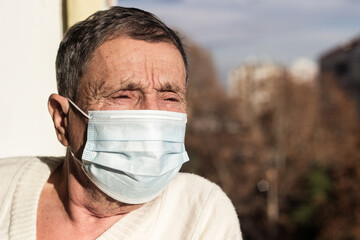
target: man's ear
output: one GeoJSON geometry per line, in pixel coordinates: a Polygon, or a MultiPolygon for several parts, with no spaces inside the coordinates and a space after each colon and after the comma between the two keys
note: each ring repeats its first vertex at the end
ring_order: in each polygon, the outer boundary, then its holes
{"type": "Polygon", "coordinates": [[[48,101],[48,109],[53,121],[56,132],[57,137],[61,144],[65,146],[69,145],[67,129],[68,123],[67,114],[69,110],[69,104],[67,98],[61,96],[57,94],[51,94],[48,101]]]}

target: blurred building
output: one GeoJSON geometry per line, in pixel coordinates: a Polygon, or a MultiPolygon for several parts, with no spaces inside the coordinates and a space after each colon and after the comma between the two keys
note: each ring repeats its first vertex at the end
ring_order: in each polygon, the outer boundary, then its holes
{"type": "Polygon", "coordinates": [[[254,118],[265,113],[274,107],[273,104],[275,104],[274,98],[277,92],[279,81],[284,78],[285,70],[283,66],[272,62],[248,62],[232,70],[229,75],[229,91],[230,96],[238,99],[243,118],[250,121],[254,118]]]}
{"type": "Polygon", "coordinates": [[[320,61],[320,65],[321,83],[327,78],[331,78],[337,81],[341,87],[345,89],[348,94],[357,102],[358,106],[360,106],[360,36],[359,36],[341,45],[330,50],[321,56],[320,61]]]}
{"type": "Polygon", "coordinates": [[[292,81],[298,84],[312,84],[316,82],[318,75],[318,67],[317,63],[309,59],[303,58],[299,58],[294,61],[289,68],[288,71],[292,81]]]}

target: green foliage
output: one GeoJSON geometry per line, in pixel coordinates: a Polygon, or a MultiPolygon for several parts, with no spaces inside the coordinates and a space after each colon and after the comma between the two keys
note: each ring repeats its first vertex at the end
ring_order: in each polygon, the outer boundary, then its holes
{"type": "Polygon", "coordinates": [[[324,167],[315,167],[315,168],[311,170],[308,176],[308,184],[309,198],[313,205],[325,204],[329,197],[329,192],[331,189],[331,179],[329,175],[324,167]]]}
{"type": "Polygon", "coordinates": [[[302,204],[301,204],[291,213],[292,221],[297,225],[297,230],[302,237],[306,237],[308,239],[314,239],[315,237],[321,229],[321,224],[319,224],[318,218],[322,215],[323,207],[328,201],[332,183],[331,179],[327,170],[325,167],[317,166],[313,166],[308,172],[305,177],[306,181],[305,190],[306,194],[302,204]]]}

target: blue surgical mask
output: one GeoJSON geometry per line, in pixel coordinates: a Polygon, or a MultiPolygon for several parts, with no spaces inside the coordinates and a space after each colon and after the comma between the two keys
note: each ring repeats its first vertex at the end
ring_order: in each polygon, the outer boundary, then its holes
{"type": "Polygon", "coordinates": [[[132,204],[141,204],[152,200],[158,196],[175,176],[179,171],[183,163],[189,160],[184,144],[185,131],[187,118],[186,114],[168,111],[150,110],[122,110],[100,111],[89,111],[88,115],[85,113],[70,100],[68,101],[88,119],[87,135],[87,139],[81,159],[82,169],[90,180],[102,191],[109,196],[121,202],[132,204]]]}

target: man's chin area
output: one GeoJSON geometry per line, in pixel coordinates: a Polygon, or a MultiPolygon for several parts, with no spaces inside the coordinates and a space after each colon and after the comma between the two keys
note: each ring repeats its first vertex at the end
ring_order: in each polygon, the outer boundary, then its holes
{"type": "Polygon", "coordinates": [[[143,206],[146,203],[136,204],[132,204],[121,202],[109,196],[105,195],[106,197],[106,201],[108,213],[106,215],[110,216],[115,214],[118,215],[125,215],[130,212],[135,210],[143,206]]]}
{"type": "Polygon", "coordinates": [[[123,207],[121,208],[127,207],[131,208],[138,207],[136,208],[140,207],[146,203],[137,204],[133,204],[121,202],[111,197],[106,195],[106,199],[108,202],[116,204],[119,207],[123,207]]]}
{"type": "Polygon", "coordinates": [[[99,218],[113,217],[118,216],[123,216],[143,206],[145,204],[129,204],[120,202],[116,200],[115,201],[113,198],[111,202],[103,203],[102,207],[96,205],[89,209],[88,207],[88,209],[92,214],[90,215],[92,215],[99,218]],[[107,206],[105,208],[104,204],[105,205],[107,206]]]}
{"type": "Polygon", "coordinates": [[[92,215],[101,218],[106,217],[110,217],[120,215],[125,215],[143,206],[145,204],[130,204],[119,201],[107,195],[98,189],[93,185],[87,189],[88,191],[86,207],[91,214],[92,215]]]}
{"type": "Polygon", "coordinates": [[[143,206],[146,203],[138,204],[130,204],[118,202],[121,209],[122,213],[119,214],[126,214],[139,208],[143,206]]]}

